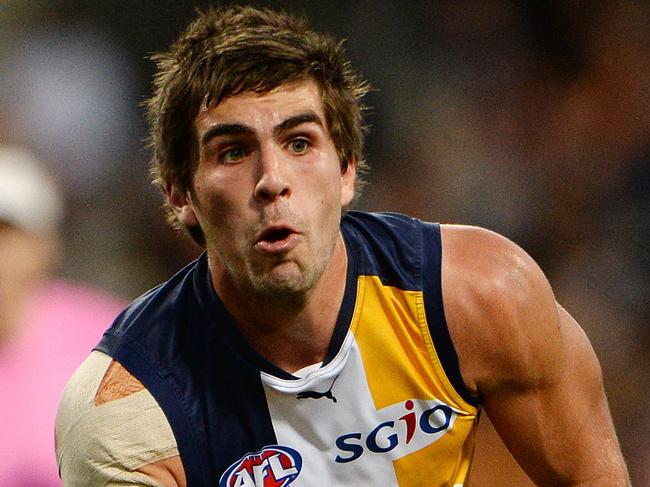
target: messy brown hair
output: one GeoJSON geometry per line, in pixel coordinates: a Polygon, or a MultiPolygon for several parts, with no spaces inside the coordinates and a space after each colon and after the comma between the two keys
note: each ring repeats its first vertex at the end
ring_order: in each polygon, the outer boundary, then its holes
{"type": "MultiPolygon", "coordinates": [[[[227,97],[248,91],[265,93],[286,83],[303,79],[315,79],[320,86],[326,123],[339,157],[342,171],[346,169],[349,161],[356,160],[357,170],[362,173],[367,167],[363,155],[364,128],[362,117],[364,106],[361,99],[369,90],[368,84],[352,70],[340,41],[311,29],[306,18],[272,10],[249,7],[227,7],[201,12],[169,50],[151,57],[157,64],[153,96],[146,102],[147,116],[150,125],[149,142],[153,152],[151,171],[154,182],[164,190],[169,184],[189,192],[197,162],[197,143],[193,124],[202,103],[214,106],[227,97]]],[[[186,229],[197,243],[204,245],[204,238],[199,227],[186,229]]],[[[166,201],[167,216],[173,225],[182,228],[170,207],[166,201]]],[[[358,178],[357,191],[363,182],[358,178]]]]}

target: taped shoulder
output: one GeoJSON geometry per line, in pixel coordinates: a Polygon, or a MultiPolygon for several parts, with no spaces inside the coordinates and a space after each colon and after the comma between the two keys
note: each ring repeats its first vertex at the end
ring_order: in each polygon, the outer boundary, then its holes
{"type": "Polygon", "coordinates": [[[64,391],[56,421],[56,453],[61,478],[67,487],[110,484],[155,486],[160,487],[161,483],[137,470],[145,466],[178,456],[176,441],[166,418],[156,401],[146,389],[120,366],[112,366],[112,359],[103,353],[94,351],[84,362],[70,380],[64,391]]]}

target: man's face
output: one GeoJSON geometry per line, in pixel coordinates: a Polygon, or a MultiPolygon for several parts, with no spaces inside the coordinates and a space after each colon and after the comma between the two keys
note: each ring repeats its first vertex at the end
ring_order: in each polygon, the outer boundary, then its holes
{"type": "Polygon", "coordinates": [[[247,92],[227,98],[214,107],[202,109],[194,122],[198,146],[198,161],[190,194],[183,194],[175,188],[170,189],[169,196],[179,218],[185,225],[200,224],[204,234],[213,274],[239,291],[252,291],[271,295],[279,293],[300,294],[312,288],[326,267],[338,238],[342,206],[349,204],[354,195],[355,163],[351,160],[346,171],[342,174],[336,149],[325,124],[320,88],[315,81],[309,80],[285,84],[265,94],[247,92]]]}

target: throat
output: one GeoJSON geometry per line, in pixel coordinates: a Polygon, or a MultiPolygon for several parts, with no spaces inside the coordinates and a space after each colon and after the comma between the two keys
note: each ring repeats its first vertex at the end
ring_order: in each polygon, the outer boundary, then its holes
{"type": "Polygon", "coordinates": [[[287,372],[292,373],[304,367],[323,361],[327,354],[334,332],[345,293],[347,270],[347,256],[342,237],[340,233],[323,270],[307,289],[297,292],[264,291],[250,282],[243,286],[237,286],[229,272],[217,265],[211,269],[214,286],[226,309],[233,319],[243,339],[258,353],[277,367],[287,372]]]}
{"type": "Polygon", "coordinates": [[[315,322],[300,322],[286,323],[282,326],[264,325],[260,324],[249,326],[239,324],[238,327],[243,337],[254,350],[278,368],[294,375],[298,371],[309,373],[314,368],[320,367],[327,354],[336,323],[336,318],[315,322]]]}

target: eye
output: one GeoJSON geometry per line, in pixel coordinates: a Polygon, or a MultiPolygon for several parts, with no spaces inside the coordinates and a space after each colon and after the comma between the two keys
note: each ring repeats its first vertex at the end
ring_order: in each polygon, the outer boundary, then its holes
{"type": "Polygon", "coordinates": [[[221,153],[219,158],[222,163],[229,164],[240,162],[246,155],[245,150],[240,147],[233,147],[226,150],[221,153]]]}
{"type": "Polygon", "coordinates": [[[303,138],[298,138],[290,141],[288,146],[290,150],[294,153],[299,155],[305,153],[308,149],[310,145],[309,141],[303,138]]]}

